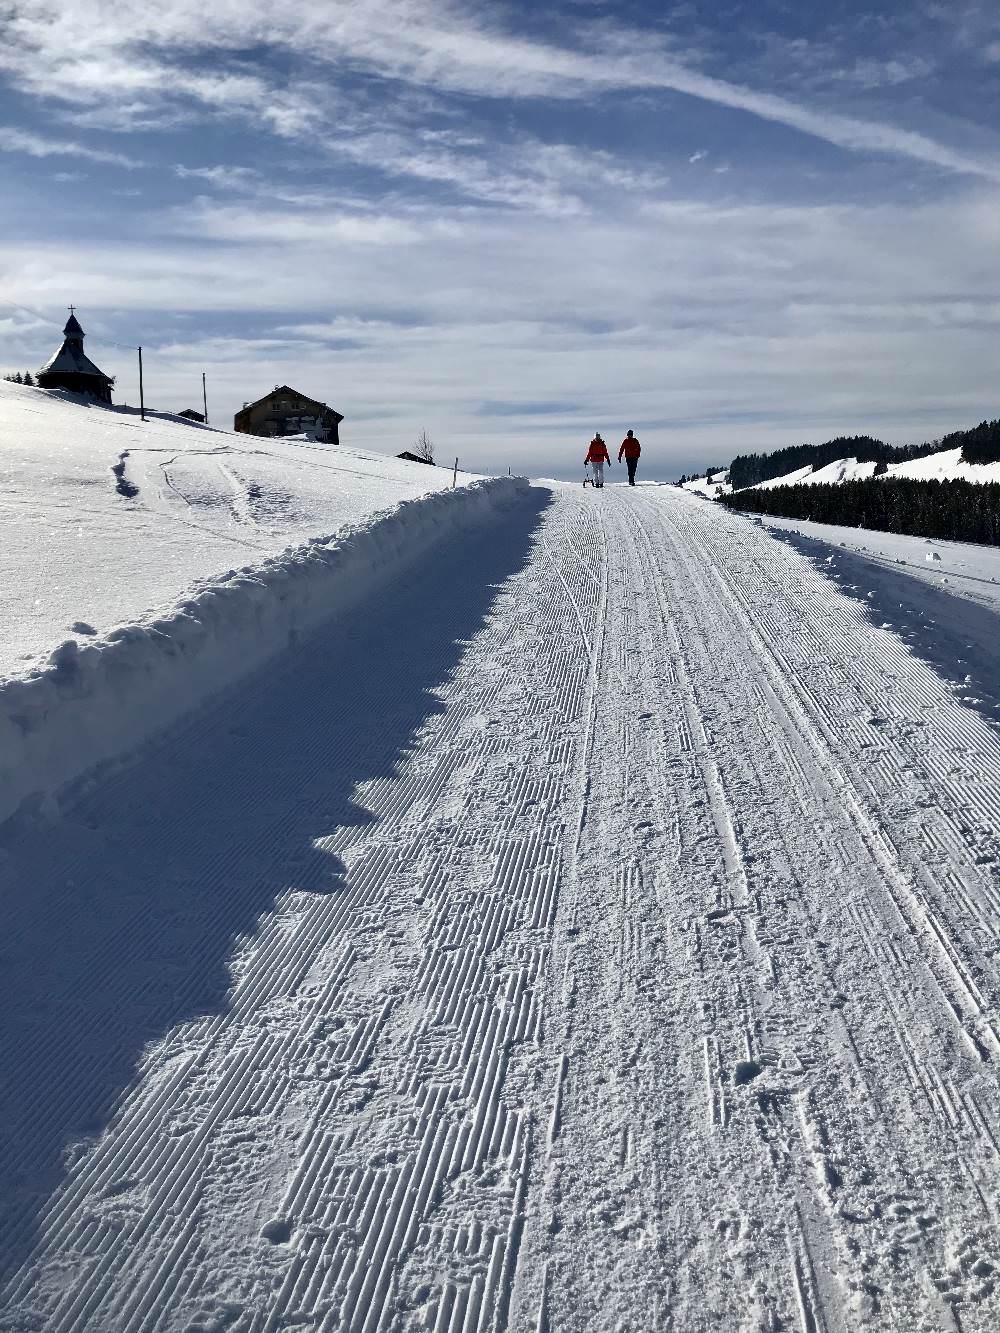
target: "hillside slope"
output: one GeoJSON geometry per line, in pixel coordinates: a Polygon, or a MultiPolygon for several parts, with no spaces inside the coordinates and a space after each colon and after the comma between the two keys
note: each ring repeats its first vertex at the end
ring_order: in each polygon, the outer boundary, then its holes
{"type": "Polygon", "coordinates": [[[451,485],[451,472],[351,448],[256,438],[152,414],[144,423],[135,409],[108,409],[61,394],[0,382],[0,520],[5,534],[0,549],[0,678],[21,671],[72,635],[100,633],[173,603],[199,580],[256,563],[291,546],[360,522],[372,513],[451,485]]]}
{"type": "MultiPolygon", "coordinates": [[[[1000,463],[970,464],[963,461],[961,448],[954,448],[896,464],[888,464],[885,471],[877,475],[888,477],[946,480],[958,479],[980,484],[1000,481],[1000,463]]],[[[775,489],[783,486],[833,484],[865,479],[875,476],[877,464],[872,461],[861,461],[850,457],[834,461],[814,470],[809,466],[800,468],[780,477],[767,480],[747,489],[775,489]]]]}

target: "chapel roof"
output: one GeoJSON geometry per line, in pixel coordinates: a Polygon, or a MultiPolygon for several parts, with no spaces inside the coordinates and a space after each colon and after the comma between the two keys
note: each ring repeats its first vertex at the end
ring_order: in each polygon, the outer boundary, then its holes
{"type": "Polygon", "coordinates": [[[38,372],[38,375],[73,374],[96,378],[109,385],[113,381],[87,357],[83,350],[84,331],[72,312],[64,328],[65,340],[60,348],[38,372]]]}

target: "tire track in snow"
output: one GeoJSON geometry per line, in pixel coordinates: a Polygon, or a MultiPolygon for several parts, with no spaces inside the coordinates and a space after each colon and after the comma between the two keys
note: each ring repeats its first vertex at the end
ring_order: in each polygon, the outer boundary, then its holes
{"type": "MultiPolygon", "coordinates": [[[[921,1182],[921,1176],[927,1174],[926,1164],[940,1155],[939,1130],[950,1126],[947,1117],[942,1124],[940,1106],[954,1102],[948,1091],[948,1083],[928,1060],[928,1041],[940,1052],[938,1057],[958,1073],[966,1063],[960,1045],[943,1038],[933,1021],[928,1024],[928,1013],[950,1017],[949,1006],[940,1003],[941,993],[934,984],[920,999],[913,995],[902,1022],[894,1025],[900,1037],[905,1062],[915,1071],[923,1067],[927,1074],[913,1085],[919,1105],[907,1107],[897,1096],[892,1072],[896,1064],[890,1058],[878,1099],[871,1108],[873,1117],[879,1115],[879,1105],[889,1110],[882,1113],[908,1125],[906,1133],[897,1143],[883,1141],[897,1179],[915,1184],[913,1203],[899,1203],[900,1216],[910,1216],[918,1211],[921,1188],[933,1182],[921,1182]],[[927,1094],[925,1113],[919,1107],[921,1084],[938,1090],[927,1094]],[[900,1158],[899,1146],[911,1149],[901,1155],[909,1158],[909,1167],[900,1158]]],[[[808,730],[812,724],[796,701],[788,695],[810,676],[796,664],[776,673],[770,665],[770,651],[777,639],[770,639],[757,661],[774,687],[785,695],[779,704],[776,695],[770,706],[777,716],[787,718],[786,733],[792,749],[799,747],[796,769],[812,770],[812,785],[821,792],[826,785],[825,802],[829,811],[831,799],[852,817],[835,840],[826,836],[829,819],[817,818],[812,823],[835,864],[853,838],[863,844],[848,858],[847,867],[876,903],[881,902],[881,931],[892,930],[895,899],[885,892],[887,872],[890,886],[898,882],[898,873],[885,860],[897,847],[891,832],[889,838],[881,828],[873,831],[868,812],[843,801],[845,784],[856,781],[859,770],[854,765],[823,763],[820,772],[808,760],[817,753],[818,736],[808,730]],[[830,783],[824,783],[823,771],[830,783]]],[[[731,596],[743,581],[763,580],[767,574],[788,564],[787,558],[755,542],[748,550],[744,540],[746,534],[733,525],[712,523],[711,539],[707,540],[708,528],[699,523],[703,531],[691,533],[695,523],[682,521],[695,516],[691,510],[671,509],[670,523],[678,528],[678,540],[673,543],[674,557],[686,560],[689,568],[701,560],[707,565],[701,580],[707,601],[713,596],[711,582],[715,583],[714,597],[728,596],[734,608],[738,607],[731,596]]],[[[932,1212],[938,1208],[945,1217],[925,1219],[923,1225],[935,1230],[943,1223],[957,1231],[974,1231],[976,1227],[962,1222],[962,1214],[950,1192],[969,1198],[973,1212],[978,1211],[984,1195],[970,1164],[980,1155],[970,1142],[971,1121],[967,1120],[953,1141],[953,1159],[942,1168],[943,1187],[940,1180],[924,1205],[932,1212]]],[[[923,1294],[921,1303],[933,1313],[924,1316],[928,1327],[951,1327],[951,1319],[936,1292],[941,1289],[949,1301],[967,1301],[974,1312],[978,1302],[989,1298],[990,1283],[967,1282],[962,1272],[948,1271],[945,1259],[950,1243],[945,1226],[943,1235],[927,1236],[927,1261],[933,1272],[935,1285],[923,1294]]],[[[746,618],[746,630],[753,638],[771,608],[785,653],[797,641],[780,622],[780,613],[798,612],[813,592],[817,580],[812,575],[812,585],[795,588],[795,599],[786,591],[784,604],[776,597],[771,601],[760,593],[740,597],[738,615],[746,618]]],[[[940,682],[926,669],[904,661],[904,653],[894,636],[883,635],[875,653],[870,643],[865,644],[872,677],[877,679],[879,669],[885,670],[884,659],[880,661],[878,653],[884,646],[887,657],[898,664],[901,677],[892,683],[897,691],[902,684],[911,695],[946,694],[940,682]]],[[[829,613],[842,637],[813,643],[812,650],[819,658],[836,662],[845,674],[845,682],[856,679],[855,669],[860,655],[852,650],[851,641],[858,639],[858,625],[844,624],[845,599],[834,598],[829,613]]],[[[878,1061],[878,1031],[865,1033],[863,1023],[849,1037],[856,1053],[857,1043],[875,1037],[868,1053],[867,1086],[876,1081],[872,1076],[878,1061]]],[[[884,967],[873,967],[870,986],[883,994],[889,1014],[893,1013],[890,993],[884,987],[884,967]]],[[[899,819],[883,791],[879,803],[886,830],[891,831],[899,819]]],[[[868,715],[875,703],[885,712],[886,687],[884,678],[869,699],[868,715]]],[[[818,727],[826,717],[826,735],[829,740],[837,723],[817,700],[818,727]]],[[[983,1272],[988,1270],[997,1245],[995,1239],[985,1246],[987,1257],[977,1260],[983,1272]]],[[[968,728],[970,720],[952,705],[951,710],[960,730],[968,728]]],[[[901,757],[906,765],[906,748],[896,741],[893,765],[898,768],[901,757]]],[[[910,971],[900,996],[912,995],[914,976],[910,971]]],[[[807,622],[812,631],[822,619],[814,614],[807,622]]],[[[903,705],[912,717],[916,710],[910,698],[903,705]]],[[[901,1280],[886,1281],[886,1289],[903,1286],[901,1280]]],[[[871,1159],[875,1172],[882,1163],[877,1155],[871,1159]]],[[[844,1119],[851,1113],[848,1105],[836,1119],[844,1119]]],[[[991,1227],[996,1225],[988,1210],[985,1217],[991,1227]]],[[[989,745],[988,736],[980,736],[979,745],[989,745]]],[[[847,990],[843,974],[838,980],[841,989],[847,990]]],[[[984,1314],[987,1323],[973,1325],[987,1327],[991,1316],[984,1314]]],[[[853,896],[858,905],[862,902],[855,889],[853,896]]],[[[892,1131],[892,1120],[882,1128],[892,1131]]],[[[963,1319],[974,1317],[963,1310],[963,1319]]],[[[958,1127],[953,1117],[950,1128],[958,1127]]],[[[974,1242],[982,1248],[983,1240],[974,1242]]],[[[918,1291],[913,1299],[921,1300],[918,1291]]]]}
{"type": "MultiPolygon", "coordinates": [[[[989,1194],[970,1175],[972,1114],[958,1130],[966,1152],[935,1152],[940,1134],[921,1093],[901,1076],[880,1003],[882,962],[855,947],[853,905],[872,899],[892,919],[892,902],[884,896],[884,865],[843,803],[837,769],[820,766],[808,723],[774,681],[754,629],[758,609],[732,601],[713,569],[732,575],[707,510],[659,509],[649,499],[604,493],[611,585],[608,634],[619,650],[605,656],[594,758],[592,846],[583,847],[581,908],[567,975],[551,972],[549,1002],[565,995],[572,1019],[565,1039],[546,1029],[546,1044],[568,1075],[558,1083],[557,1172],[525,1235],[534,1270],[545,1272],[545,1318],[571,1310],[574,1327],[877,1328],[954,1328],[956,1300],[965,1326],[989,1328],[992,1314],[989,1194]],[[638,876],[656,883],[655,896],[622,892],[608,859],[628,865],[634,854],[638,876]],[[638,569],[650,574],[648,585],[623,590],[638,569]],[[728,893],[736,874],[745,884],[745,901],[728,893]]],[[[957,1126],[957,1101],[926,1055],[935,1029],[911,1014],[914,1062],[957,1126]]],[[[539,1306],[523,1302],[519,1326],[533,1327],[539,1306]]],[[[823,645],[834,658],[848,646],[834,640],[823,645]]],[[[965,1057],[945,1038],[946,1058],[965,1057]]]]}

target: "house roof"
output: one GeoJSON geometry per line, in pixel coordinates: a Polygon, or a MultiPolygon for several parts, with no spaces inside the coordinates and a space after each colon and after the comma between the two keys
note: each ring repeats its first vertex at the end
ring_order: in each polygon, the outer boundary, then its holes
{"type": "Polygon", "coordinates": [[[109,385],[113,381],[87,357],[83,350],[84,331],[72,313],[64,328],[65,339],[60,349],[37,371],[38,375],[64,374],[73,374],[86,376],[98,379],[109,385]]]}
{"type": "Polygon", "coordinates": [[[312,398],[286,385],[279,385],[259,399],[245,405],[236,415],[238,417],[256,407],[269,401],[277,396],[288,395],[296,397],[313,406],[322,408],[336,418],[338,422],[344,420],[343,414],[341,414],[324,402],[312,398]]]}

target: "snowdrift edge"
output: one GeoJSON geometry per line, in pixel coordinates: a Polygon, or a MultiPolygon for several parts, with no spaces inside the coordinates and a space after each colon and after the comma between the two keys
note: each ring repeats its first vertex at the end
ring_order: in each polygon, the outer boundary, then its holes
{"type": "Polygon", "coordinates": [[[452,490],[436,491],[372,515],[365,523],[311,540],[264,561],[201,582],[192,594],[163,613],[109,631],[98,639],[63,641],[43,666],[22,677],[0,681],[0,824],[26,805],[51,803],[57,791],[101,764],[123,756],[332,617],[349,610],[412,557],[449,535],[500,513],[526,494],[530,484],[522,478],[491,478],[452,490]]]}

